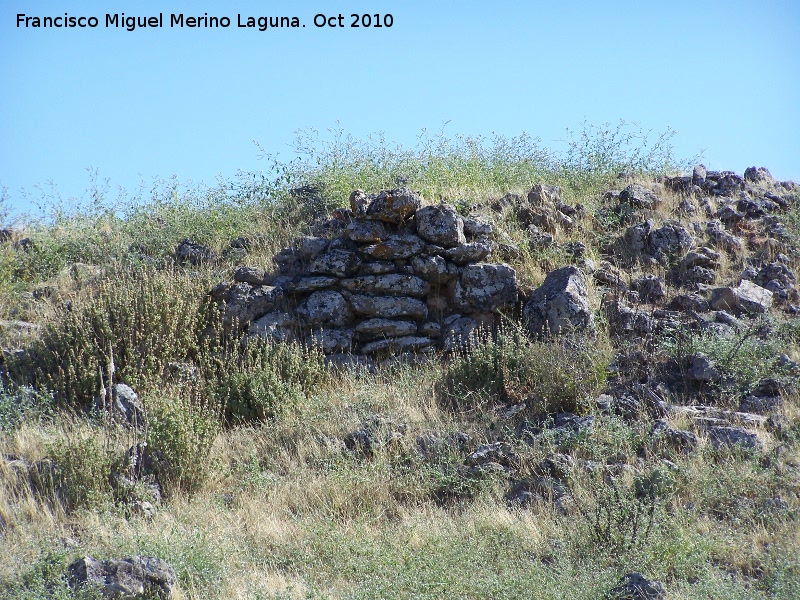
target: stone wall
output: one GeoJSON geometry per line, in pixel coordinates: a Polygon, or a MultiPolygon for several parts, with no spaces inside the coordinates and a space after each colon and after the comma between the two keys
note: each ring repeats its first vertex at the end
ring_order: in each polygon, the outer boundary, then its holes
{"type": "Polygon", "coordinates": [[[451,351],[465,344],[473,332],[493,326],[499,313],[516,310],[519,294],[515,270],[506,264],[489,262],[493,247],[489,238],[493,227],[486,221],[461,217],[451,204],[424,206],[419,194],[404,188],[368,195],[358,189],[350,197],[351,208],[335,210],[335,228],[341,232],[331,239],[320,237],[303,237],[274,256],[277,274],[246,266],[237,268],[233,282],[218,284],[211,292],[223,312],[226,325],[246,328],[247,335],[281,341],[296,339],[321,348],[326,354],[341,353],[380,355],[440,350],[451,351]]]}

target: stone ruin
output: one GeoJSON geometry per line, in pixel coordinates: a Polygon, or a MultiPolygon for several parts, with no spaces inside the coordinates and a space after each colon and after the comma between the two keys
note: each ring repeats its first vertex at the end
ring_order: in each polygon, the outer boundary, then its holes
{"type": "Polygon", "coordinates": [[[507,264],[488,262],[494,248],[489,239],[493,226],[479,218],[463,218],[449,203],[425,206],[419,193],[403,188],[368,195],[359,189],[350,195],[350,209],[338,209],[333,213],[340,233],[331,239],[320,237],[302,237],[273,257],[278,274],[243,265],[235,271],[234,281],[217,284],[210,294],[218,303],[226,326],[246,328],[247,336],[278,341],[297,340],[320,348],[328,355],[377,357],[407,353],[455,350],[467,344],[471,335],[496,325],[500,313],[518,312],[520,297],[515,270],[507,264]]]}

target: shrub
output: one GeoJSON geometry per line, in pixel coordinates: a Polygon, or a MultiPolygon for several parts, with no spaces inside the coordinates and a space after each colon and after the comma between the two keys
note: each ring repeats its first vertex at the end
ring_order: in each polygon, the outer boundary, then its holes
{"type": "Polygon", "coordinates": [[[218,410],[188,395],[182,395],[175,389],[172,393],[149,399],[148,429],[147,436],[148,452],[153,460],[160,482],[166,486],[168,492],[182,490],[190,493],[201,488],[212,470],[209,459],[213,445],[221,429],[218,410]]]}
{"type": "Polygon", "coordinates": [[[621,554],[629,551],[640,550],[646,547],[651,536],[665,518],[664,507],[672,493],[672,481],[669,474],[658,468],[648,474],[637,478],[632,487],[614,481],[602,482],[594,482],[589,501],[585,504],[579,501],[576,506],[588,530],[590,540],[599,547],[613,554],[621,554]]]}
{"type": "Polygon", "coordinates": [[[777,334],[762,339],[758,334],[761,321],[754,321],[748,328],[728,336],[712,333],[687,331],[682,329],[671,332],[661,340],[661,346],[669,356],[681,364],[694,355],[699,353],[708,356],[715,364],[723,378],[735,380],[736,384],[746,391],[757,383],[760,379],[781,374],[782,369],[779,364],[780,355],[786,342],[787,327],[783,327],[777,334]]]}
{"type": "Polygon", "coordinates": [[[51,323],[23,359],[10,362],[10,370],[16,379],[53,392],[57,399],[76,405],[87,405],[103,385],[109,386],[108,373],[113,362],[116,374],[115,381],[124,381],[137,388],[142,388],[158,379],[167,363],[189,360],[197,355],[199,334],[206,322],[204,304],[208,283],[179,272],[167,272],[141,267],[119,271],[103,281],[94,296],[63,312],[51,323]]]}
{"type": "Polygon", "coordinates": [[[112,492],[110,481],[111,467],[116,458],[99,438],[99,433],[94,432],[88,437],[77,439],[61,439],[49,446],[48,453],[52,460],[53,467],[40,470],[40,481],[45,492],[53,491],[53,500],[59,500],[67,511],[83,508],[96,508],[110,501],[112,492]]]}
{"type": "Polygon", "coordinates": [[[488,402],[523,402],[531,409],[538,412],[580,411],[586,401],[605,381],[605,373],[608,360],[607,353],[600,345],[579,336],[566,336],[550,341],[532,341],[518,327],[501,332],[495,339],[487,338],[479,341],[452,361],[446,369],[440,391],[445,403],[460,409],[470,409],[488,402]]]}
{"type": "Polygon", "coordinates": [[[0,379],[0,432],[10,431],[19,428],[24,422],[38,422],[52,415],[54,406],[52,396],[38,393],[30,387],[20,387],[0,379]]]}
{"type": "Polygon", "coordinates": [[[317,350],[303,348],[297,344],[275,344],[268,342],[250,341],[243,349],[239,348],[227,353],[225,357],[208,364],[209,396],[219,405],[223,407],[226,420],[232,423],[260,421],[277,417],[294,407],[324,379],[326,372],[322,354],[317,350]]]}

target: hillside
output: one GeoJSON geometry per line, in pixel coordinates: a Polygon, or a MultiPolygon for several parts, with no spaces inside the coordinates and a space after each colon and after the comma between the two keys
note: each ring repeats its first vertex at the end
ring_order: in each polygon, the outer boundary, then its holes
{"type": "Polygon", "coordinates": [[[0,232],[0,539],[0,595],[4,598],[98,598],[116,585],[187,598],[795,598],[800,596],[800,308],[800,184],[778,181],[762,166],[736,173],[673,158],[666,135],[650,142],[635,132],[589,128],[557,155],[527,137],[487,140],[432,138],[409,150],[340,136],[286,163],[271,159],[271,175],[245,174],[212,190],[184,190],[172,181],[155,188],[150,198],[109,205],[98,192],[95,204],[17,224],[0,232]],[[93,573],[108,586],[79,585],[93,573]]]}

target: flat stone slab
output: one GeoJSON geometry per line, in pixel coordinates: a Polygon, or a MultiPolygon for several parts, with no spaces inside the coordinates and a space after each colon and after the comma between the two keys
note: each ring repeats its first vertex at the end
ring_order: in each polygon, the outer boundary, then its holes
{"type": "Polygon", "coordinates": [[[345,279],[341,281],[342,288],[355,293],[371,293],[383,295],[395,295],[400,296],[423,297],[429,292],[429,285],[423,280],[413,275],[397,274],[385,274],[387,275],[362,276],[351,279],[345,279]]]}
{"type": "Polygon", "coordinates": [[[411,321],[402,321],[378,318],[364,320],[355,327],[355,333],[358,338],[364,340],[372,340],[390,337],[400,337],[411,336],[417,333],[417,324],[411,321]]]}
{"type": "Polygon", "coordinates": [[[290,293],[299,294],[310,293],[316,291],[328,289],[336,284],[339,280],[338,278],[326,276],[312,276],[310,277],[299,277],[291,281],[288,287],[290,293]]]}
{"type": "Polygon", "coordinates": [[[432,340],[426,337],[406,336],[402,337],[382,339],[367,343],[362,346],[361,351],[364,354],[372,354],[384,352],[393,352],[391,353],[418,351],[431,346],[432,340]]]}
{"type": "Polygon", "coordinates": [[[424,302],[416,298],[402,297],[371,296],[352,293],[349,297],[349,303],[352,310],[357,316],[378,317],[393,319],[406,317],[421,321],[427,318],[427,308],[424,302]]]}
{"type": "Polygon", "coordinates": [[[459,265],[464,265],[479,262],[486,258],[491,254],[492,248],[491,244],[480,242],[472,242],[451,248],[445,249],[442,253],[445,258],[459,265]]]}
{"type": "Polygon", "coordinates": [[[361,248],[362,254],[376,260],[387,260],[406,259],[422,253],[425,248],[425,243],[418,236],[409,234],[403,235],[392,234],[380,243],[361,248]]]}

